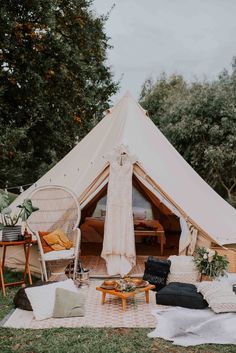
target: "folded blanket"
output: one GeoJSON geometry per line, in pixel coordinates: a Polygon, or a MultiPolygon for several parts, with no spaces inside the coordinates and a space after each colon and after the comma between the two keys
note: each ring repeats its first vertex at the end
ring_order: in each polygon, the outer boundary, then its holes
{"type": "Polygon", "coordinates": [[[195,345],[211,343],[216,344],[236,344],[236,337],[235,333],[236,321],[236,313],[216,314],[210,309],[199,310],[182,308],[178,307],[171,307],[173,308],[161,309],[163,310],[158,309],[153,312],[157,320],[157,328],[147,335],[150,337],[157,337],[172,341],[174,345],[189,346],[195,346],[195,345]]]}

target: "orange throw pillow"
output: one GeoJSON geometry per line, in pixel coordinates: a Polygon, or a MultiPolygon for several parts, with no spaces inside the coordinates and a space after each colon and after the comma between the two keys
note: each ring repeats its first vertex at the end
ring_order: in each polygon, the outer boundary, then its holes
{"type": "Polygon", "coordinates": [[[54,250],[53,249],[44,239],[44,236],[49,234],[51,232],[38,231],[38,232],[40,239],[44,254],[45,253],[47,253],[54,250]]]}
{"type": "Polygon", "coordinates": [[[73,245],[73,244],[68,238],[64,232],[60,229],[56,229],[56,230],[44,236],[44,240],[48,243],[47,244],[53,248],[53,250],[57,250],[55,251],[70,249],[73,245]]]}

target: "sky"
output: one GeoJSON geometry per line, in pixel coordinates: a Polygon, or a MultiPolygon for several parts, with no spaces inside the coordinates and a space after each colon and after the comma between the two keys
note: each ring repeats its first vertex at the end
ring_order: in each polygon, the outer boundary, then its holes
{"type": "Polygon", "coordinates": [[[165,72],[169,75],[174,74],[182,74],[188,81],[195,80],[213,79],[225,68],[230,71],[231,67],[232,57],[236,55],[236,0],[94,0],[93,7],[98,15],[105,14],[115,5],[105,26],[105,33],[111,38],[109,42],[113,47],[108,53],[108,62],[111,67],[115,80],[121,80],[120,90],[113,98],[114,103],[128,90],[138,99],[142,85],[147,78],[157,79],[161,73],[165,72]]]}

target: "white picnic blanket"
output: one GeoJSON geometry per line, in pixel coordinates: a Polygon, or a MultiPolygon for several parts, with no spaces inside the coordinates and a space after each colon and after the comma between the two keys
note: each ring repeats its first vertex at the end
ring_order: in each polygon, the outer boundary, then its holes
{"type": "Polygon", "coordinates": [[[210,309],[197,310],[195,309],[190,309],[179,307],[170,307],[166,309],[155,309],[152,314],[155,315],[157,322],[157,326],[155,330],[148,334],[149,337],[157,337],[172,341],[174,345],[189,346],[195,346],[195,345],[211,343],[218,344],[236,344],[236,313],[228,313],[216,314],[210,309]]]}

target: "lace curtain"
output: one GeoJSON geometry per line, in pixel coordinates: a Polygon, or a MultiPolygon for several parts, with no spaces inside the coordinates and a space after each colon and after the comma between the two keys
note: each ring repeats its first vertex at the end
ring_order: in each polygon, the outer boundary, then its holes
{"type": "Polygon", "coordinates": [[[135,264],[136,260],[135,244],[132,209],[132,183],[133,165],[136,161],[136,157],[130,154],[127,147],[122,145],[115,149],[112,153],[106,156],[107,159],[110,164],[110,168],[107,198],[107,203],[104,234],[103,248],[101,256],[105,259],[107,267],[107,271],[109,275],[114,275],[119,274],[123,276],[129,272],[135,264]]]}

